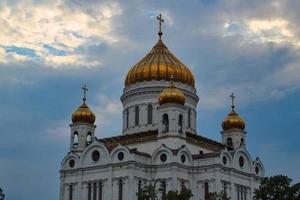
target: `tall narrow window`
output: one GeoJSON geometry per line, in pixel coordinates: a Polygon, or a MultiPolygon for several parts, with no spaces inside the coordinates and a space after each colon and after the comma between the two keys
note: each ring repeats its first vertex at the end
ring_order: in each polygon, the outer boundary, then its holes
{"type": "Polygon", "coordinates": [[[98,184],[98,200],[102,200],[102,195],[103,191],[101,190],[103,190],[102,186],[102,182],[100,181],[98,184]]]}
{"type": "Polygon", "coordinates": [[[129,109],[126,109],[126,128],[129,128],[129,109]]]}
{"type": "Polygon", "coordinates": [[[227,138],[227,139],[226,143],[227,141],[227,146],[229,150],[232,150],[233,148],[233,142],[231,137],[227,138]]]}
{"type": "Polygon", "coordinates": [[[150,103],[147,108],[148,118],[148,124],[152,124],[153,122],[153,107],[150,103]]]}
{"type": "Polygon", "coordinates": [[[73,200],[73,185],[70,185],[69,188],[69,200],[73,200]]]}
{"type": "Polygon", "coordinates": [[[161,186],[162,198],[163,200],[166,196],[166,181],[161,181],[161,186]]]}
{"type": "Polygon", "coordinates": [[[94,182],[93,187],[93,200],[97,200],[97,184],[98,183],[94,182]]]}
{"type": "Polygon", "coordinates": [[[205,182],[204,185],[204,191],[205,189],[204,193],[205,197],[204,198],[205,200],[209,200],[210,199],[209,194],[209,186],[208,182],[205,182]]]}
{"type": "Polygon", "coordinates": [[[142,181],[140,179],[138,182],[138,194],[140,194],[142,185],[142,181]]]}
{"type": "Polygon", "coordinates": [[[89,144],[92,142],[92,136],[91,132],[88,132],[86,140],[86,143],[89,144]]]}
{"type": "Polygon", "coordinates": [[[136,126],[139,125],[139,108],[137,105],[135,108],[135,124],[136,126]]]}
{"type": "Polygon", "coordinates": [[[180,113],[178,120],[178,132],[181,133],[183,132],[183,117],[180,113]]]}
{"type": "Polygon", "coordinates": [[[163,123],[162,121],[163,128],[163,132],[168,132],[169,130],[169,121],[168,116],[169,115],[165,114],[163,116],[163,123]]]}
{"type": "Polygon", "coordinates": [[[123,182],[121,178],[119,181],[119,200],[123,200],[123,182]]]}
{"type": "Polygon", "coordinates": [[[191,111],[192,110],[188,109],[188,128],[191,128],[191,111]]]}
{"type": "Polygon", "coordinates": [[[184,180],[181,180],[181,190],[185,187],[184,182],[184,180]]]}
{"type": "Polygon", "coordinates": [[[247,189],[248,188],[244,187],[244,192],[243,190],[244,194],[244,200],[247,200],[247,189]]]}
{"type": "Polygon", "coordinates": [[[73,145],[74,147],[78,146],[78,141],[79,143],[78,137],[78,133],[76,130],[73,134],[73,145]]]}
{"type": "Polygon", "coordinates": [[[91,200],[92,188],[92,184],[90,183],[88,183],[88,200],[91,200]]]}

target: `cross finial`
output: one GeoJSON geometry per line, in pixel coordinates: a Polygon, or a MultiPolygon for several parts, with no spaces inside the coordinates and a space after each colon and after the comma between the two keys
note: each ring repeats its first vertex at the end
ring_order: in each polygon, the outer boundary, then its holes
{"type": "Polygon", "coordinates": [[[162,23],[164,23],[164,19],[163,19],[161,14],[160,13],[157,17],[157,19],[159,22],[159,33],[158,31],[159,38],[161,41],[161,37],[163,33],[162,30],[162,23]]]}
{"type": "Polygon", "coordinates": [[[86,87],[86,83],[82,88],[83,92],[83,100],[85,103],[86,99],[86,94],[88,90],[87,85],[86,87]]]}
{"type": "Polygon", "coordinates": [[[232,100],[232,104],[231,107],[233,111],[235,107],[235,100],[236,96],[235,98],[233,91],[232,94],[230,96],[232,100]]]}

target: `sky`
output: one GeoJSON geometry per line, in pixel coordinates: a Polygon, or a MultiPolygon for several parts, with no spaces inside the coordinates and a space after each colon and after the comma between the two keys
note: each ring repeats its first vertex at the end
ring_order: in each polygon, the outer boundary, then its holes
{"type": "Polygon", "coordinates": [[[287,175],[300,183],[300,134],[299,130],[300,114],[300,0],[204,0],[178,1],[156,0],[152,1],[134,0],[130,1],[60,0],[0,0],[0,132],[0,185],[9,200],[58,200],[60,162],[69,150],[71,114],[82,102],[82,85],[87,84],[89,89],[87,99],[88,104],[96,115],[96,134],[98,138],[108,137],[121,134],[121,122],[122,105],[120,101],[126,74],[130,68],[150,50],[157,40],[158,23],[155,17],[161,12],[165,21],[163,25],[163,41],[174,54],[191,69],[196,79],[197,94],[199,95],[197,127],[198,134],[221,142],[221,122],[230,110],[230,93],[235,92],[237,103],[236,111],[246,120],[247,140],[247,147],[254,160],[258,155],[264,164],[267,176],[282,174],[287,175]]]}

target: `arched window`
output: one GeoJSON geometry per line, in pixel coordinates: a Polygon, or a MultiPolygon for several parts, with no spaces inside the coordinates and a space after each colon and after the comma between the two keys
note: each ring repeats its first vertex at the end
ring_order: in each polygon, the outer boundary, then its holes
{"type": "Polygon", "coordinates": [[[88,183],[88,200],[91,200],[92,192],[92,183],[88,183]]]}
{"type": "Polygon", "coordinates": [[[205,192],[204,193],[205,197],[204,198],[205,200],[209,200],[210,199],[209,190],[209,186],[208,182],[205,182],[204,184],[204,188],[205,192]]]}
{"type": "Polygon", "coordinates": [[[119,200],[123,200],[123,180],[121,179],[119,179],[119,200]]]}
{"type": "Polygon", "coordinates": [[[166,181],[161,181],[160,190],[162,194],[162,199],[166,198],[166,181]]]}
{"type": "Polygon", "coordinates": [[[69,200],[73,200],[73,186],[72,183],[69,187],[69,200]]]}
{"type": "Polygon", "coordinates": [[[137,105],[135,108],[135,124],[136,126],[139,125],[139,108],[137,105]]]}
{"type": "Polygon", "coordinates": [[[97,182],[94,182],[93,185],[93,200],[97,200],[97,182]]]}
{"type": "Polygon", "coordinates": [[[126,114],[126,128],[129,128],[129,111],[127,108],[125,112],[126,114]]]}
{"type": "Polygon", "coordinates": [[[188,128],[191,128],[191,111],[192,110],[188,109],[188,128]]]}
{"type": "Polygon", "coordinates": [[[180,113],[178,120],[178,132],[181,133],[183,132],[183,117],[180,113]]]}
{"type": "Polygon", "coordinates": [[[231,137],[227,138],[227,147],[230,149],[234,148],[233,147],[233,142],[231,137]]]}
{"type": "Polygon", "coordinates": [[[92,142],[92,136],[91,132],[88,132],[86,140],[86,143],[89,144],[92,142]]]}
{"type": "Polygon", "coordinates": [[[102,200],[103,192],[103,190],[102,181],[99,181],[98,186],[98,200],[102,200]]]}
{"type": "Polygon", "coordinates": [[[79,139],[78,134],[78,133],[76,130],[73,134],[73,145],[74,147],[78,146],[79,139]]]}
{"type": "Polygon", "coordinates": [[[162,121],[163,128],[163,132],[168,132],[169,130],[169,121],[168,116],[169,115],[165,114],[163,116],[163,123],[162,121]]]}
{"type": "Polygon", "coordinates": [[[153,122],[153,107],[150,103],[147,108],[148,118],[148,124],[152,124],[153,122]]]}

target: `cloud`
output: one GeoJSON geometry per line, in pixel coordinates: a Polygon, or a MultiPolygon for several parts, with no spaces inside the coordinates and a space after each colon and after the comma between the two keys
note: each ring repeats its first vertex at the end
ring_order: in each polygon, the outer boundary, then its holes
{"type": "Polygon", "coordinates": [[[300,38],[294,33],[293,26],[288,20],[280,18],[275,19],[248,19],[241,21],[229,21],[224,23],[224,27],[226,31],[224,35],[225,36],[239,35],[243,37],[247,41],[251,43],[269,43],[293,45],[297,48],[300,47],[300,38]]]}
{"type": "Polygon", "coordinates": [[[10,56],[19,61],[26,61],[29,59],[34,60],[38,60],[47,65],[54,66],[60,66],[65,64],[84,65],[90,66],[96,65],[98,61],[94,60],[87,62],[84,61],[83,54],[79,55],[76,50],[85,44],[92,38],[95,43],[99,42],[114,43],[119,40],[119,36],[114,34],[112,21],[113,17],[121,14],[122,10],[118,3],[114,2],[105,2],[97,4],[92,8],[89,8],[90,13],[83,7],[70,3],[66,3],[67,1],[57,0],[50,3],[38,3],[23,1],[14,4],[7,1],[1,4],[0,13],[0,33],[1,39],[0,44],[2,48],[0,56],[0,59],[10,61],[6,57],[10,56]],[[22,47],[34,51],[37,56],[26,56],[22,55],[22,47]],[[11,45],[20,50],[12,54],[4,54],[2,49],[8,49],[11,45]],[[64,51],[66,55],[55,55],[54,51],[49,51],[49,47],[57,51],[64,51]]]}

